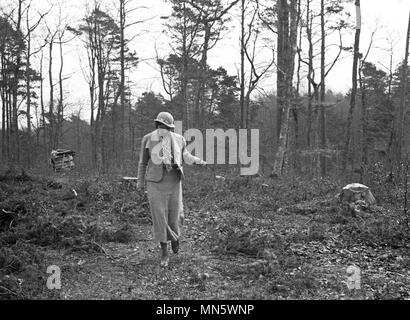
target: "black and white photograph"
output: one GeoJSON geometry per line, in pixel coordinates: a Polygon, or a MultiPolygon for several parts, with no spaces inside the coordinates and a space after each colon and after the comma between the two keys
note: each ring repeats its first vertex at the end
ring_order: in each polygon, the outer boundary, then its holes
{"type": "Polygon", "coordinates": [[[0,300],[85,300],[146,301],[151,318],[189,318],[195,316],[260,316],[261,301],[410,300],[410,0],[0,0],[0,300]]]}

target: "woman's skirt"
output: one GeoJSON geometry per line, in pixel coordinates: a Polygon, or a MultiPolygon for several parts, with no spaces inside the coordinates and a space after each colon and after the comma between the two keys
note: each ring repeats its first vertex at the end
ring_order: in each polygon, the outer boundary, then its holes
{"type": "Polygon", "coordinates": [[[160,182],[147,182],[147,193],[151,212],[153,227],[153,233],[154,241],[159,242],[175,241],[179,239],[180,235],[180,224],[183,213],[182,190],[182,186],[180,174],[176,169],[173,169],[169,172],[164,169],[163,178],[160,182]]]}

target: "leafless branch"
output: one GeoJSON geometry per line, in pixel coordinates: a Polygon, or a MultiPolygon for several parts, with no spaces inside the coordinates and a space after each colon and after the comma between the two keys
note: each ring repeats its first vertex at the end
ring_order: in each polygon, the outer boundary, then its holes
{"type": "MultiPolygon", "coordinates": [[[[229,10],[239,2],[239,0],[234,0],[236,1],[231,2],[227,7],[219,12],[219,14],[218,15],[216,10],[215,13],[216,14],[212,17],[209,17],[203,21],[201,22],[211,22],[219,20],[226,14],[227,14],[229,10]]],[[[191,6],[198,10],[199,11],[203,14],[206,13],[207,13],[201,6],[195,3],[195,0],[190,0],[189,2],[191,6]]],[[[204,15],[207,16],[206,14],[204,15]]]]}

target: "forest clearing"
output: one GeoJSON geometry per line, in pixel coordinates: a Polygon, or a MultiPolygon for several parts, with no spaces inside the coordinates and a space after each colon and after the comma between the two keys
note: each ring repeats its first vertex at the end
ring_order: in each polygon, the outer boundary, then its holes
{"type": "Polygon", "coordinates": [[[19,173],[14,175],[9,173],[1,177],[0,208],[1,212],[0,291],[3,299],[263,299],[410,299],[410,257],[408,229],[403,225],[404,217],[400,206],[395,205],[397,192],[382,185],[374,186],[375,195],[379,201],[378,205],[357,214],[334,198],[340,193],[340,185],[335,181],[320,179],[302,181],[298,178],[275,180],[267,178],[243,178],[227,177],[224,182],[214,181],[208,171],[204,169],[198,173],[189,172],[191,182],[201,178],[200,186],[189,182],[185,190],[186,217],[180,253],[171,256],[169,268],[165,270],[158,265],[158,246],[151,241],[151,228],[148,204],[129,183],[114,177],[82,178],[78,175],[39,177],[19,173]],[[46,285],[48,265],[55,265],[61,267],[61,290],[49,290],[46,285]],[[346,268],[355,264],[361,268],[361,290],[348,290],[346,268]],[[74,196],[72,189],[76,190],[78,197],[74,196]],[[241,200],[234,199],[239,193],[241,200]]]}

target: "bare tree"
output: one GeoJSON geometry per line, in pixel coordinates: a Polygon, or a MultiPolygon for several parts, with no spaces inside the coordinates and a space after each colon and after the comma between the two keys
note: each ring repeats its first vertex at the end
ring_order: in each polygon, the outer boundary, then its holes
{"type": "MultiPolygon", "coordinates": [[[[198,54],[198,38],[200,31],[200,22],[198,19],[194,20],[195,15],[190,5],[188,0],[169,0],[173,7],[172,22],[166,24],[171,37],[176,42],[176,46],[170,45],[175,54],[181,58],[181,80],[179,94],[180,94],[182,107],[184,124],[189,128],[192,123],[191,109],[188,103],[188,86],[190,75],[190,62],[192,58],[198,54]]],[[[161,17],[166,19],[169,17],[161,17]]]]}
{"type": "MultiPolygon", "coordinates": [[[[10,120],[10,138],[11,160],[11,164],[13,165],[20,162],[20,143],[18,123],[18,91],[19,86],[20,72],[22,65],[22,55],[24,46],[24,42],[22,41],[17,45],[17,49],[15,53],[15,61],[13,70],[13,74],[11,92],[12,103],[11,107],[10,120]]],[[[15,23],[16,27],[16,31],[22,34],[22,30],[23,8],[24,0],[18,0],[17,18],[15,23]]]]}
{"type": "Polygon", "coordinates": [[[74,40],[77,35],[67,37],[67,31],[69,31],[69,26],[66,18],[62,17],[61,8],[60,9],[55,44],[58,44],[59,54],[59,60],[58,83],[58,95],[56,115],[55,141],[55,145],[58,146],[62,138],[63,133],[62,128],[64,120],[64,111],[65,107],[64,98],[64,81],[70,78],[70,76],[63,76],[64,66],[64,46],[74,40]]]}
{"type": "Polygon", "coordinates": [[[199,1],[190,0],[189,3],[195,10],[195,18],[197,21],[203,34],[202,43],[200,50],[199,71],[194,101],[194,123],[200,126],[203,118],[203,106],[201,105],[205,88],[206,80],[208,76],[207,70],[208,64],[208,56],[209,52],[217,43],[221,37],[221,32],[226,28],[225,25],[228,20],[224,18],[233,6],[234,6],[240,1],[238,0],[233,1],[224,8],[221,0],[203,0],[199,1]]]}
{"type": "Polygon", "coordinates": [[[118,57],[117,53],[120,46],[120,29],[116,21],[107,13],[101,10],[99,3],[95,3],[91,12],[86,15],[81,25],[77,29],[70,27],[68,29],[75,34],[82,37],[88,56],[88,74],[84,72],[86,78],[89,85],[91,108],[91,128],[93,161],[96,167],[99,172],[106,169],[106,159],[104,155],[105,142],[103,138],[106,122],[105,120],[115,87],[114,83],[117,78],[117,70],[114,69],[114,62],[118,57]],[[96,110],[94,105],[96,102],[96,110]]]}
{"type": "Polygon", "coordinates": [[[56,122],[54,112],[54,91],[53,68],[53,50],[54,44],[59,30],[52,31],[47,25],[48,33],[46,40],[48,47],[49,60],[48,67],[49,92],[49,109],[48,113],[50,125],[49,131],[49,135],[50,147],[54,149],[57,147],[56,142],[55,136],[56,128],[56,122]]]}
{"type": "Polygon", "coordinates": [[[48,15],[51,9],[44,13],[39,15],[38,19],[36,20],[34,24],[30,25],[30,16],[31,2],[27,5],[26,10],[26,33],[24,37],[26,44],[27,48],[25,53],[26,65],[25,75],[26,77],[26,104],[27,110],[26,108],[27,118],[27,130],[30,135],[31,131],[31,123],[30,119],[31,111],[30,106],[31,108],[31,82],[30,84],[31,78],[31,58],[38,53],[43,50],[46,45],[46,43],[39,46],[40,47],[32,51],[32,35],[39,26],[44,18],[48,15]]]}
{"type": "Polygon", "coordinates": [[[25,72],[26,88],[26,107],[27,129],[27,140],[26,142],[28,166],[31,166],[31,156],[32,152],[31,143],[30,139],[32,130],[31,115],[31,106],[32,102],[31,100],[32,96],[31,87],[32,72],[31,65],[31,57],[39,52],[44,48],[45,44],[38,49],[33,51],[32,48],[32,34],[40,24],[42,19],[48,14],[48,12],[39,16],[41,17],[32,25],[30,25],[30,9],[31,3],[27,6],[26,13],[26,27],[27,31],[25,36],[27,49],[25,53],[26,55],[26,68],[25,72]]]}
{"type": "Polygon", "coordinates": [[[247,118],[245,104],[245,14],[246,9],[245,4],[246,0],[241,0],[241,33],[240,42],[241,46],[240,51],[240,74],[239,78],[240,82],[240,99],[241,121],[241,127],[244,128],[247,126],[246,121],[247,118]]]}
{"type": "Polygon", "coordinates": [[[361,142],[362,147],[361,168],[361,181],[363,184],[367,169],[368,161],[368,130],[369,116],[367,99],[366,94],[366,84],[363,78],[363,70],[368,57],[374,43],[374,37],[378,29],[377,24],[374,30],[373,29],[370,38],[369,45],[365,54],[360,60],[359,71],[358,73],[359,77],[359,84],[361,96],[361,125],[362,129],[361,142]]]}
{"type": "Polygon", "coordinates": [[[260,81],[268,72],[275,62],[274,50],[272,50],[272,59],[269,61],[263,64],[258,63],[257,59],[259,42],[261,32],[259,23],[257,22],[257,18],[259,15],[259,2],[256,2],[255,5],[248,11],[246,6],[241,6],[241,37],[240,41],[241,45],[241,63],[239,80],[240,82],[240,94],[241,116],[241,128],[248,128],[249,116],[249,111],[251,95],[257,87],[260,81]],[[249,64],[249,75],[246,80],[246,64],[249,64]],[[249,21],[246,21],[245,16],[250,16],[249,21]]]}
{"type": "Polygon", "coordinates": [[[326,79],[336,64],[341,58],[342,52],[346,49],[343,45],[343,41],[342,30],[348,26],[343,18],[339,18],[331,24],[329,22],[333,16],[343,13],[343,8],[338,1],[330,2],[320,1],[319,13],[315,13],[312,1],[307,0],[306,5],[306,21],[304,21],[307,45],[307,56],[302,58],[302,47],[299,51],[299,61],[307,66],[308,103],[307,108],[307,130],[306,139],[308,151],[307,154],[312,155],[313,162],[317,164],[318,170],[321,176],[326,175],[326,154],[328,154],[326,132],[326,110],[335,105],[332,103],[326,104],[326,79]],[[320,42],[320,49],[319,53],[320,59],[320,80],[316,79],[315,59],[317,55],[315,52],[315,45],[320,42]],[[327,43],[327,38],[337,33],[339,41],[338,43],[327,43]],[[337,45],[337,50],[332,50],[333,57],[327,62],[330,55],[329,50],[337,45]],[[315,33],[316,17],[321,21],[317,24],[321,29],[315,33]]]}
{"type": "MultiPolygon", "coordinates": [[[[326,145],[326,131],[325,108],[324,104],[325,102],[326,88],[325,79],[326,45],[325,17],[325,0],[321,0],[320,27],[321,25],[321,53],[320,82],[320,109],[319,134],[319,144],[321,149],[325,149],[326,145]]],[[[319,156],[320,164],[320,168],[321,176],[326,176],[326,159],[322,152],[319,156]]]]}
{"type": "Polygon", "coordinates": [[[358,63],[360,55],[359,48],[360,43],[361,25],[361,11],[360,0],[355,0],[356,10],[356,27],[354,47],[353,58],[352,83],[352,87],[350,101],[350,105],[348,113],[347,122],[347,126],[345,142],[344,150],[345,154],[343,158],[342,171],[345,171],[347,163],[349,160],[353,161],[350,150],[352,135],[352,128],[353,112],[355,108],[356,104],[357,87],[358,69],[358,63]]]}
{"type": "Polygon", "coordinates": [[[47,151],[49,149],[47,141],[46,122],[46,114],[44,100],[44,82],[43,67],[44,55],[43,51],[41,51],[40,64],[40,75],[39,73],[40,81],[40,97],[41,117],[41,126],[43,130],[43,142],[46,147],[47,147],[47,151]]]}
{"type": "Polygon", "coordinates": [[[396,134],[395,132],[396,137],[395,142],[396,145],[395,152],[397,158],[395,162],[400,163],[402,158],[402,154],[404,134],[406,112],[406,101],[408,82],[408,59],[409,53],[410,31],[410,13],[409,18],[408,27],[406,35],[406,39],[405,54],[402,66],[401,81],[401,85],[400,102],[398,110],[396,117],[396,134]]]}
{"type": "MultiPolygon", "coordinates": [[[[129,21],[129,15],[133,12],[141,9],[145,9],[147,8],[142,6],[138,7],[128,8],[129,4],[132,3],[131,0],[119,0],[119,6],[118,10],[119,16],[119,27],[120,39],[119,43],[120,49],[119,57],[120,65],[120,80],[117,94],[120,98],[119,122],[119,129],[118,152],[120,164],[123,162],[125,144],[124,146],[125,138],[125,115],[126,93],[126,71],[137,64],[138,60],[136,57],[127,53],[128,49],[128,44],[136,37],[141,34],[134,35],[131,39],[127,39],[126,34],[126,29],[132,26],[141,24],[151,19],[149,18],[133,21],[129,21]]],[[[116,98],[114,105],[116,108],[117,100],[116,98]]]]}
{"type": "MultiPolygon", "coordinates": [[[[395,37],[391,34],[387,37],[386,41],[389,45],[388,49],[389,57],[389,64],[390,65],[386,66],[379,61],[377,62],[385,68],[388,74],[387,87],[388,92],[387,101],[389,106],[393,106],[393,92],[392,87],[393,89],[394,69],[393,63],[395,48],[398,42],[394,39],[395,37]]],[[[388,159],[389,172],[392,173],[393,168],[394,154],[393,149],[393,145],[395,137],[395,118],[393,114],[393,120],[391,123],[390,133],[389,134],[390,136],[387,149],[388,159]]]]}
{"type": "Polygon", "coordinates": [[[281,122],[278,149],[276,153],[272,174],[275,176],[281,176],[284,168],[286,152],[288,144],[289,115],[293,97],[293,78],[295,63],[295,59],[297,44],[297,0],[278,0],[278,38],[277,61],[277,92],[278,106],[282,111],[283,117],[281,122]]]}
{"type": "Polygon", "coordinates": [[[314,76],[313,53],[313,42],[312,38],[313,22],[312,12],[310,6],[311,0],[307,0],[307,6],[306,13],[307,11],[306,24],[306,32],[308,43],[308,72],[307,76],[308,84],[308,96],[307,119],[307,147],[310,148],[311,146],[312,118],[312,101],[315,95],[317,97],[317,85],[314,81],[314,76]],[[312,86],[314,90],[314,96],[312,93],[312,86]]]}

